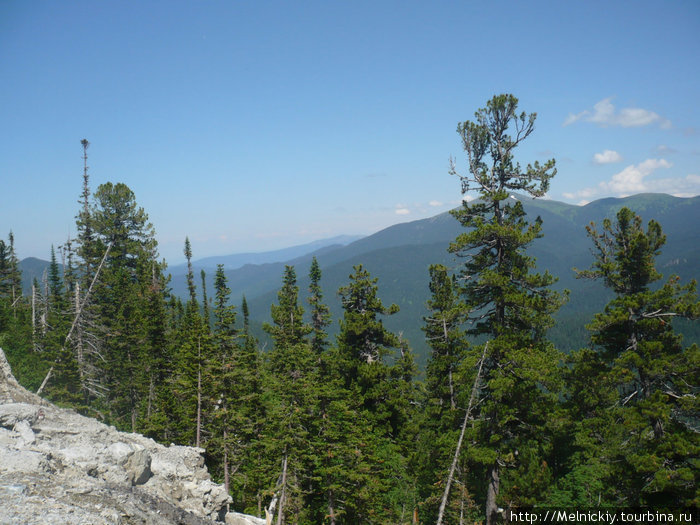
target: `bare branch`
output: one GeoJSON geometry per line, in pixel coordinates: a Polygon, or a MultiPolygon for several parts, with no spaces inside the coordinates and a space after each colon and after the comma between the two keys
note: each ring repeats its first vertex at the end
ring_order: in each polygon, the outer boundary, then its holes
{"type": "Polygon", "coordinates": [[[473,404],[479,384],[483,365],[488,347],[489,342],[487,340],[479,363],[478,371],[474,381],[467,410],[463,422],[460,434],[455,452],[448,476],[448,478],[440,505],[438,519],[435,525],[441,525],[450,489],[452,483],[464,436],[467,424],[470,417],[473,404]]]}
{"type": "MultiPolygon", "coordinates": [[[[70,329],[64,341],[63,348],[64,348],[70,339],[80,317],[84,307],[86,304],[89,296],[96,282],[102,267],[112,246],[112,242],[110,242],[107,247],[86,294],[76,314],[70,329]]],[[[58,360],[58,358],[51,367],[36,393],[39,396],[48,382],[58,360]]]]}

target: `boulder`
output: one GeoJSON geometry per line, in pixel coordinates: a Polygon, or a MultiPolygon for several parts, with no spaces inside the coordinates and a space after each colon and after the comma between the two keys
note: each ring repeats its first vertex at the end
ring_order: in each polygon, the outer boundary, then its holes
{"type": "Polygon", "coordinates": [[[199,525],[225,522],[230,525],[264,525],[264,520],[241,514],[226,512],[231,500],[223,486],[212,482],[204,463],[204,449],[172,445],[167,447],[139,434],[119,432],[114,428],[69,410],[58,408],[20,386],[12,375],[4,354],[0,348],[0,502],[0,523],[46,524],[50,525],[68,523],[98,525],[136,523],[151,525],[199,525]]]}

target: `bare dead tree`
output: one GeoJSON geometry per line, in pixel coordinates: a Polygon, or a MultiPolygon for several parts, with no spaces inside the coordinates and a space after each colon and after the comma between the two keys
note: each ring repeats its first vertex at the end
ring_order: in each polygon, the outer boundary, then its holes
{"type": "MultiPolygon", "coordinates": [[[[69,343],[83,312],[101,270],[112,246],[111,241],[107,247],[84,298],[80,304],[68,333],[65,338],[63,348],[69,343]]],[[[50,368],[40,387],[37,391],[37,395],[40,395],[50,378],[55,367],[55,363],[50,368]]]]}
{"type": "Polygon", "coordinates": [[[439,509],[438,519],[435,525],[442,525],[442,521],[450,490],[453,480],[458,461],[466,428],[471,415],[471,411],[478,391],[483,365],[488,347],[488,342],[485,343],[478,369],[473,385],[468,405],[453,459],[449,472],[443,495],[439,509]]]}

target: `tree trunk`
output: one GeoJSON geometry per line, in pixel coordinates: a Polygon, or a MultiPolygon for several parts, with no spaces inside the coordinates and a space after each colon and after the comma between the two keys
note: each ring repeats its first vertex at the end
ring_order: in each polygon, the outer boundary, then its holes
{"type": "Polygon", "coordinates": [[[330,489],[328,492],[328,509],[330,521],[330,525],[336,525],[334,506],[334,500],[333,493],[330,489]]]}
{"type": "MultiPolygon", "coordinates": [[[[450,405],[452,410],[456,410],[456,404],[454,388],[452,373],[452,366],[450,363],[450,368],[448,372],[448,377],[450,393],[450,405]]],[[[443,320],[443,334],[446,345],[449,339],[446,320],[443,316],[442,322],[443,320]]]]}
{"type": "Polygon", "coordinates": [[[488,342],[486,342],[479,365],[478,371],[474,381],[469,403],[462,426],[456,449],[453,458],[445,488],[439,509],[438,518],[436,524],[441,525],[443,519],[449,493],[454,476],[467,424],[470,417],[471,411],[476,395],[486,354],[488,347],[488,342]]]}
{"type": "Polygon", "coordinates": [[[230,479],[229,476],[229,466],[227,446],[227,431],[224,427],[223,434],[223,452],[224,456],[223,458],[224,478],[224,482],[226,494],[229,494],[230,479]]]}
{"type": "Polygon", "coordinates": [[[151,372],[149,382],[149,391],[147,407],[147,419],[151,420],[150,419],[152,414],[152,406],[154,401],[155,393],[155,385],[154,374],[151,372]]]}
{"type": "Polygon", "coordinates": [[[494,463],[489,469],[487,483],[488,483],[487,490],[486,509],[485,507],[486,519],[486,525],[492,525],[496,523],[498,512],[498,507],[496,501],[498,496],[500,481],[498,464],[494,463]]]}
{"type": "MultiPolygon", "coordinates": [[[[84,393],[88,391],[85,379],[85,368],[83,344],[82,327],[80,321],[76,325],[75,348],[81,387],[84,393]]],[[[75,302],[75,308],[76,312],[81,311],[80,302],[80,288],[79,283],[76,283],[74,302],[75,302]]]]}
{"type": "Polygon", "coordinates": [[[32,284],[32,298],[31,302],[32,310],[32,336],[34,341],[36,334],[36,289],[34,284],[32,284]]]}
{"type": "Polygon", "coordinates": [[[286,495],[286,486],[287,464],[288,460],[286,450],[285,453],[283,464],[280,501],[279,502],[279,508],[277,518],[277,525],[283,525],[283,514],[286,495]]]}
{"type": "Polygon", "coordinates": [[[201,426],[201,344],[198,339],[198,369],[197,376],[198,374],[197,389],[197,404],[196,427],[196,447],[200,448],[201,426]]]}
{"type": "Polygon", "coordinates": [[[42,282],[44,290],[43,312],[41,317],[42,331],[42,336],[46,337],[48,321],[49,298],[48,279],[48,275],[46,269],[45,269],[42,275],[42,282]]]}

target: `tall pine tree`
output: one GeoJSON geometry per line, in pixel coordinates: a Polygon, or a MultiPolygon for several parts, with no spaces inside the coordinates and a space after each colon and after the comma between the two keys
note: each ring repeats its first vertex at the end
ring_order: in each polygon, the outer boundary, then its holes
{"type": "MultiPolygon", "coordinates": [[[[457,129],[467,156],[469,174],[460,176],[453,164],[451,172],[459,176],[464,194],[474,190],[479,198],[472,203],[466,202],[452,213],[466,229],[450,246],[450,251],[466,259],[458,277],[471,324],[469,333],[489,340],[488,352],[485,357],[481,401],[472,439],[478,444],[468,449],[474,468],[482,471],[486,482],[485,511],[487,525],[496,521],[498,508],[506,499],[514,505],[533,505],[548,476],[545,459],[552,449],[545,432],[551,407],[557,400],[559,355],[545,338],[546,330],[553,324],[552,315],[562,303],[561,297],[548,288],[555,280],[551,275],[532,273],[535,262],[526,252],[526,248],[541,235],[541,220],[527,221],[522,204],[512,192],[524,192],[534,197],[544,196],[556,171],[554,159],[541,165],[537,162],[524,169],[514,160],[514,150],[533,132],[536,114],[517,113],[518,99],[511,95],[497,95],[475,114],[475,121],[460,122],[457,129]]],[[[471,350],[473,364],[480,358],[483,346],[474,346],[471,350]]]]}

